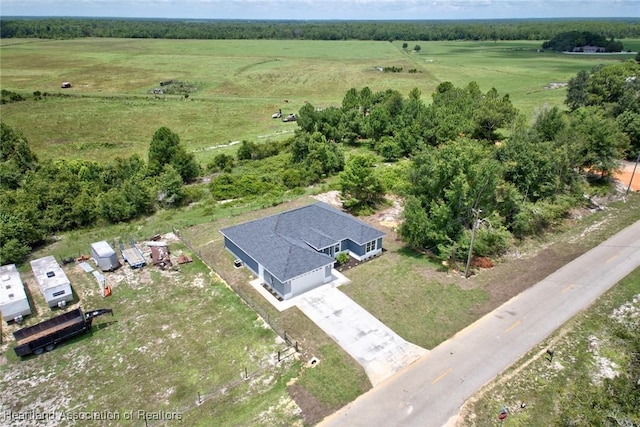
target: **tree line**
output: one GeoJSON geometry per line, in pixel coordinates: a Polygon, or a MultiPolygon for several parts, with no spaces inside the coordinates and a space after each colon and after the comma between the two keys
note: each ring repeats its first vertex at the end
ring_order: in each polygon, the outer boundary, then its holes
{"type": "MultiPolygon", "coordinates": [[[[404,219],[398,233],[407,243],[422,250],[427,250],[444,260],[461,258],[467,253],[474,224],[480,219],[482,225],[476,237],[475,254],[488,256],[502,253],[514,239],[541,233],[568,213],[571,208],[585,204],[583,195],[589,193],[589,180],[606,180],[617,167],[617,161],[626,154],[640,149],[637,131],[640,108],[636,79],[629,78],[640,74],[640,67],[633,60],[628,62],[595,69],[588,77],[588,83],[581,86],[571,80],[567,101],[572,107],[570,112],[563,112],[557,107],[541,110],[531,127],[512,105],[508,95],[501,95],[495,88],[483,93],[475,82],[459,88],[446,81],[438,86],[429,105],[422,103],[418,89],[414,89],[407,99],[394,90],[373,93],[367,88],[347,91],[340,108],[336,107],[318,111],[309,104],[300,109],[298,121],[300,127],[293,148],[309,134],[317,140],[368,147],[386,162],[402,161],[401,174],[390,179],[373,166],[377,163],[369,154],[349,157],[339,178],[345,206],[356,211],[371,209],[389,190],[405,198],[404,219]],[[584,86],[585,104],[572,104],[574,92],[584,86]],[[616,83],[626,82],[619,88],[616,83]]],[[[306,158],[303,151],[293,159],[306,158]]]]}
{"type": "Polygon", "coordinates": [[[571,31],[558,34],[550,40],[546,41],[542,44],[543,49],[550,49],[559,52],[570,52],[588,46],[600,48],[605,52],[621,52],[623,49],[623,44],[619,41],[615,41],[612,36],[608,41],[605,36],[589,31],[571,31]]]}
{"type": "Polygon", "coordinates": [[[268,153],[259,145],[245,141],[238,152],[238,159],[281,158],[277,166],[271,163],[270,170],[280,168],[280,172],[261,175],[242,169],[242,174],[234,173],[233,166],[220,155],[219,164],[227,171],[212,180],[211,188],[222,200],[259,193],[260,184],[265,191],[277,192],[309,185],[338,174],[338,184],[345,207],[355,213],[371,212],[389,192],[405,199],[404,219],[398,231],[406,243],[421,250],[427,250],[447,261],[463,258],[468,252],[473,225],[479,225],[474,253],[487,256],[500,254],[516,239],[542,233],[567,215],[570,210],[587,202],[583,196],[606,183],[622,157],[640,153],[640,88],[634,76],[640,75],[640,66],[632,60],[580,73],[569,82],[566,102],[569,112],[556,107],[540,110],[532,125],[513,106],[507,94],[500,94],[494,87],[484,93],[474,81],[463,87],[456,87],[450,82],[441,83],[432,95],[432,103],[425,105],[417,88],[406,97],[394,90],[374,92],[367,87],[349,89],[340,106],[318,110],[311,103],[300,108],[295,135],[268,153]],[[345,158],[344,152],[354,148],[357,153],[345,158]]]}
{"type": "Polygon", "coordinates": [[[5,17],[0,19],[0,38],[11,38],[67,39],[89,37],[180,39],[256,39],[279,40],[299,39],[314,40],[438,41],[445,40],[548,40],[561,33],[571,31],[589,31],[603,35],[608,38],[640,38],[640,18],[578,19],[483,20],[439,21],[251,21],[217,20],[123,19],[93,18],[19,18],[5,17]]]}
{"type": "Polygon", "coordinates": [[[124,222],[143,215],[149,215],[158,208],[178,206],[189,201],[191,197],[184,184],[193,181],[201,172],[192,154],[187,153],[176,135],[166,128],[157,129],[151,140],[147,163],[138,156],[118,158],[112,162],[102,164],[94,161],[74,160],[40,160],[31,150],[27,141],[21,133],[4,123],[0,123],[0,264],[20,262],[37,246],[43,244],[52,233],[101,224],[124,222]]]}
{"type": "Polygon", "coordinates": [[[347,90],[340,105],[319,110],[309,103],[300,108],[295,135],[280,142],[260,143],[243,140],[235,155],[219,154],[203,169],[213,177],[208,185],[188,185],[204,172],[191,153],[187,153],[176,134],[164,127],[157,130],[151,139],[147,161],[135,156],[106,163],[78,160],[38,161],[20,132],[2,123],[0,154],[0,257],[2,263],[19,261],[52,233],[102,223],[116,223],[204,198],[207,209],[214,209],[217,201],[229,202],[259,197],[271,204],[288,192],[295,193],[335,175],[346,208],[357,214],[371,212],[390,192],[405,199],[404,220],[398,231],[406,243],[416,248],[430,251],[443,260],[461,259],[468,249],[473,228],[478,225],[474,253],[489,256],[503,252],[515,239],[542,233],[575,207],[583,205],[594,181],[606,183],[620,158],[640,153],[640,65],[631,60],[580,72],[569,81],[566,101],[568,112],[557,107],[540,109],[531,126],[512,104],[508,94],[501,94],[494,88],[483,92],[474,81],[460,88],[447,81],[439,84],[427,105],[416,88],[405,97],[396,90],[374,92],[368,87],[347,90]]]}

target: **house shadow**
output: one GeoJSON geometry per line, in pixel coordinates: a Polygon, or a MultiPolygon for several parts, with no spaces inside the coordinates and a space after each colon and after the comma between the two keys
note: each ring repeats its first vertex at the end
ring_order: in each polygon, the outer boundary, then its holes
{"type": "Polygon", "coordinates": [[[377,258],[382,254],[388,250],[383,247],[381,253],[378,254],[366,259],[361,261],[354,258],[350,255],[348,262],[341,264],[336,263],[334,267],[338,272],[345,272],[353,268],[377,258]]]}

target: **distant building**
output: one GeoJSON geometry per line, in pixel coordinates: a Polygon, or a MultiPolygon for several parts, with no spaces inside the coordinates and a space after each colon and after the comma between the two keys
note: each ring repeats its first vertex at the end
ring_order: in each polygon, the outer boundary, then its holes
{"type": "Polygon", "coordinates": [[[601,53],[605,52],[605,48],[603,47],[585,45],[587,46],[579,46],[574,48],[572,52],[593,53],[601,53]]]}
{"type": "Polygon", "coordinates": [[[8,322],[12,320],[20,320],[22,316],[31,314],[31,310],[24,286],[19,273],[16,268],[15,264],[0,266],[0,312],[4,321],[8,322]]]}
{"type": "Polygon", "coordinates": [[[49,256],[37,259],[30,262],[35,278],[39,285],[41,291],[49,307],[64,306],[67,302],[71,302],[73,298],[70,282],[66,275],[56,260],[53,256],[49,256]]]}

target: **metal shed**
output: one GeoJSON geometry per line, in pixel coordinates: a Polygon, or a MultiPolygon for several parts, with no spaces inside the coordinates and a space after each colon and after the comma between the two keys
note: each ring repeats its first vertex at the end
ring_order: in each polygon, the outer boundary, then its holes
{"type": "Polygon", "coordinates": [[[23,316],[31,314],[31,310],[24,286],[19,273],[16,268],[15,264],[0,266],[0,311],[3,319],[7,322],[14,320],[19,321],[23,316]]]}
{"type": "Polygon", "coordinates": [[[101,241],[90,244],[92,257],[101,271],[112,271],[120,267],[120,263],[118,259],[117,255],[114,249],[105,241],[101,241]]]}
{"type": "Polygon", "coordinates": [[[49,307],[64,306],[67,302],[71,302],[73,298],[70,282],[66,275],[56,260],[53,256],[49,256],[37,259],[30,262],[34,275],[42,293],[49,307]]]}

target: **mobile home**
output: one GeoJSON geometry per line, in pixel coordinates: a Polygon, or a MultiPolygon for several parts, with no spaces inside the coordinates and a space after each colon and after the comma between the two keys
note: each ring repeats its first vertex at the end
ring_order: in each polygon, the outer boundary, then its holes
{"type": "Polygon", "coordinates": [[[64,306],[67,302],[71,302],[73,298],[70,282],[66,275],[56,260],[53,256],[49,256],[37,259],[30,262],[34,275],[42,293],[49,307],[64,306]]]}
{"type": "Polygon", "coordinates": [[[24,286],[19,273],[16,268],[15,264],[0,266],[0,312],[4,321],[8,322],[12,320],[20,321],[23,316],[31,314],[31,310],[24,286]]]}

